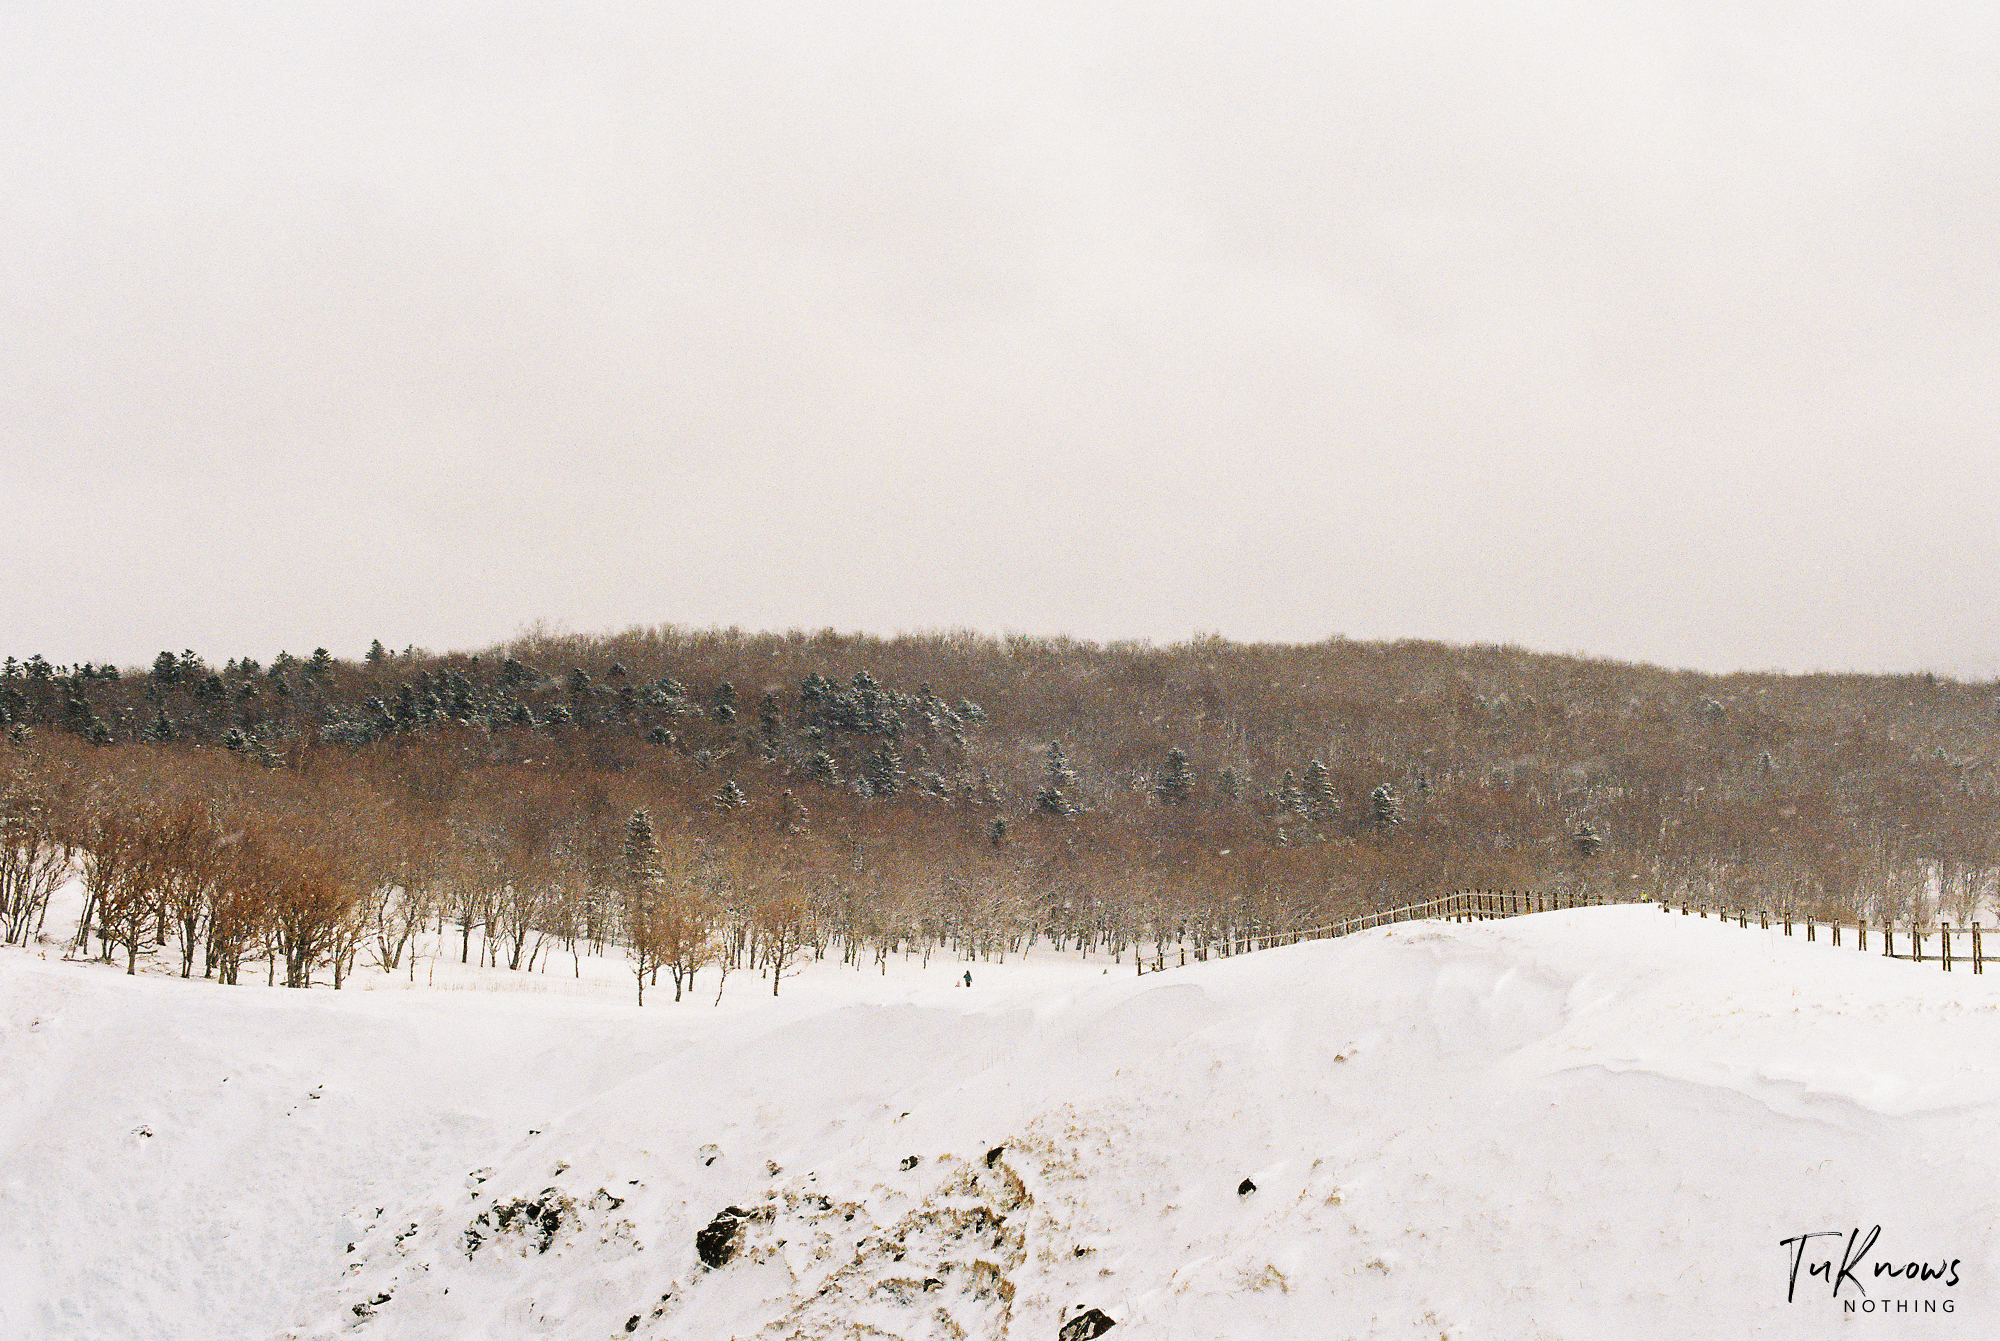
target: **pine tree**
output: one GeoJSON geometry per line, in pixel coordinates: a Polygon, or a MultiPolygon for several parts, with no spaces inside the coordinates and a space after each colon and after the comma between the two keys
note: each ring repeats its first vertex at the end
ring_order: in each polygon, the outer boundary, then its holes
{"type": "Polygon", "coordinates": [[[1075,807],[1063,794],[1060,789],[1053,785],[1044,785],[1037,795],[1037,809],[1044,813],[1061,816],[1067,816],[1075,813],[1075,807]]]}
{"type": "Polygon", "coordinates": [[[1078,777],[1070,766],[1060,743],[1051,742],[1046,751],[1046,777],[1049,788],[1057,790],[1075,785],[1078,777]]]}
{"type": "Polygon", "coordinates": [[[1218,791],[1232,802],[1240,799],[1242,788],[1242,778],[1234,767],[1225,767],[1218,772],[1216,783],[1218,791]]]}
{"type": "Polygon", "coordinates": [[[783,722],[782,710],[775,692],[766,691],[760,700],[758,714],[760,733],[767,750],[775,749],[781,735],[783,722]]]}
{"type": "Polygon", "coordinates": [[[1571,836],[1572,847],[1578,858],[1587,860],[1596,857],[1604,848],[1604,840],[1595,827],[1587,821],[1579,824],[1571,836]]]}
{"type": "Polygon", "coordinates": [[[819,751],[812,756],[807,765],[807,775],[823,785],[831,787],[840,785],[840,778],[838,766],[832,755],[824,751],[819,751]]]}
{"type": "Polygon", "coordinates": [[[1168,804],[1185,804],[1193,795],[1194,777],[1185,752],[1177,747],[1168,752],[1164,769],[1155,782],[1155,793],[1161,802],[1168,804]]]}
{"type": "Polygon", "coordinates": [[[779,832],[795,834],[805,832],[809,819],[809,810],[790,788],[782,793],[779,832]]]}
{"type": "Polygon", "coordinates": [[[896,794],[901,788],[903,764],[899,755],[888,741],[884,741],[877,750],[870,755],[864,769],[863,780],[870,795],[884,797],[896,794]]]}
{"type": "Polygon", "coordinates": [[[1310,762],[1304,778],[1304,798],[1308,816],[1323,831],[1330,827],[1339,810],[1339,802],[1333,786],[1330,771],[1323,762],[1315,759],[1310,762]]]}
{"type": "Polygon", "coordinates": [[[1304,794],[1299,785],[1295,772],[1288,770],[1283,775],[1278,794],[1279,805],[1287,820],[1294,817],[1303,818],[1308,814],[1304,794]]]}
{"type": "Polygon", "coordinates": [[[989,841],[995,848],[1004,846],[1009,832],[1009,825],[1006,817],[1002,816],[994,819],[988,827],[987,833],[989,841]]]}
{"type": "Polygon", "coordinates": [[[173,685],[179,681],[179,664],[175,655],[167,651],[160,651],[154,660],[151,670],[151,675],[155,682],[161,685],[173,685]]]}
{"type": "Polygon", "coordinates": [[[647,976],[658,971],[662,946],[662,898],[664,883],[657,840],[648,811],[638,810],[627,823],[622,852],[627,929],[638,988],[638,1005],[643,1006],[647,976]]]}
{"type": "Polygon", "coordinates": [[[1375,788],[1371,798],[1370,823],[1378,830],[1387,832],[1402,822],[1401,803],[1394,791],[1385,783],[1375,788]]]}
{"type": "Polygon", "coordinates": [[[723,784],[712,796],[712,802],[718,809],[733,810],[747,804],[747,795],[736,780],[732,779],[723,784]]]}
{"type": "Polygon", "coordinates": [[[366,663],[372,670],[379,670],[387,659],[387,652],[378,637],[372,641],[365,657],[366,663]]]}
{"type": "Polygon", "coordinates": [[[333,660],[328,650],[323,647],[318,647],[314,651],[308,664],[306,672],[309,678],[323,682],[329,678],[333,667],[333,660]]]}

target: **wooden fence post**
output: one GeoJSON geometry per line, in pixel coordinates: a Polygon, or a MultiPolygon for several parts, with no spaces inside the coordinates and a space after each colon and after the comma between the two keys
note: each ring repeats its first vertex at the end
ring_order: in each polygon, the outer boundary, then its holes
{"type": "Polygon", "coordinates": [[[1768,910],[1760,909],[1760,929],[1764,929],[1768,930],[1770,926],[1768,910]]]}
{"type": "Polygon", "coordinates": [[[1884,956],[1893,958],[1893,922],[1886,919],[1883,926],[1884,956]]]}
{"type": "Polygon", "coordinates": [[[1951,931],[1949,922],[1941,921],[1942,969],[1947,972],[1951,971],[1952,961],[1951,931]]]}
{"type": "Polygon", "coordinates": [[[1981,925],[1977,922],[1973,922],[1972,928],[1973,962],[1973,973],[1978,974],[1983,973],[1983,958],[1981,944],[1981,925]]]}
{"type": "Polygon", "coordinates": [[[1834,947],[1838,948],[1840,944],[1840,937],[1841,925],[1836,917],[1831,924],[1831,942],[1834,947]]]}
{"type": "Polygon", "coordinates": [[[1858,918],[1857,932],[1858,936],[1858,948],[1862,953],[1867,951],[1867,922],[1866,917],[1858,918]]]}
{"type": "Polygon", "coordinates": [[[1789,936],[1793,935],[1792,928],[1792,920],[1787,909],[1781,912],[1783,927],[1783,931],[1784,935],[1789,936]]]}
{"type": "Polygon", "coordinates": [[[1921,924],[1913,919],[1911,925],[1911,937],[1913,948],[1913,962],[1921,964],[1923,960],[1923,932],[1921,924]]]}
{"type": "Polygon", "coordinates": [[[1805,938],[1808,942],[1812,942],[1816,940],[1813,919],[1809,916],[1804,919],[1805,933],[1805,938]]]}

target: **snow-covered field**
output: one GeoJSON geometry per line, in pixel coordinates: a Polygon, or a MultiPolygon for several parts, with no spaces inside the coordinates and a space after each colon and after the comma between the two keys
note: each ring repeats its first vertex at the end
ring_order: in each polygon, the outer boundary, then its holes
{"type": "Polygon", "coordinates": [[[666,1338],[1055,1337],[1080,1308],[1102,1309],[1120,1338],[1626,1338],[2000,1335],[2000,982],[1628,905],[1473,925],[1415,924],[1149,975],[1053,955],[993,964],[891,962],[889,973],[813,964],[773,999],[766,980],[733,976],[723,999],[631,1006],[627,980],[446,970],[339,993],[215,987],[0,951],[0,1338],[666,1338]],[[704,1268],[695,1238],[725,1207],[737,1207],[733,1261],[704,1268]],[[1881,1235],[1833,1299],[1848,1230],[1881,1235]],[[1957,1261],[1949,1278],[1905,1282],[1904,1265],[1957,1261]],[[1834,1232],[1808,1242],[1789,1303],[1793,1235],[1834,1232]]]}

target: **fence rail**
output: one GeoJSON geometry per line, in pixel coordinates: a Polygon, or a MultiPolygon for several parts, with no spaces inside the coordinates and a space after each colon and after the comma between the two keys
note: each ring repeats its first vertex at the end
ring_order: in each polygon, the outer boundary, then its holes
{"type": "MultiPolygon", "coordinates": [[[[1955,961],[1961,964],[1970,961],[1972,973],[1983,974],[1984,955],[1981,923],[1956,927],[1944,920],[1933,925],[1912,921],[1904,922],[1900,931],[1894,921],[1888,919],[1876,925],[1882,956],[1916,963],[1935,962],[1945,971],[1953,971],[1955,961]],[[1926,942],[1934,935],[1938,939],[1934,951],[1926,954],[1926,942]],[[1899,933],[1906,948],[1900,952],[1896,948],[1899,933]]],[[[1798,918],[1782,910],[1777,918],[1785,936],[1794,935],[1797,926],[1807,941],[1818,941],[1820,931],[1826,930],[1831,947],[1841,947],[1843,930],[1851,932],[1855,949],[1868,953],[1871,924],[1865,917],[1848,924],[1835,919],[1798,918]]],[[[1760,929],[1771,929],[1774,921],[1769,911],[1682,901],[1678,906],[1682,916],[1714,917],[1721,922],[1735,921],[1742,928],[1748,928],[1753,915],[1760,929]]],[[[1675,905],[1663,899],[1659,904],[1663,913],[1672,914],[1675,905]]]]}
{"type": "MultiPolygon", "coordinates": [[[[1324,926],[1299,930],[1247,930],[1225,942],[1224,954],[1239,954],[1280,947],[1310,940],[1334,938],[1401,922],[1423,920],[1458,921],[1488,920],[1613,903],[1599,895],[1578,895],[1529,890],[1460,890],[1436,899],[1380,910],[1324,926]]],[[[1150,965],[1134,944],[1135,964],[1140,975],[1167,970],[1163,945],[1157,943],[1150,965]]],[[[1181,965],[1187,963],[1186,951],[1181,951],[1181,965]]],[[[1197,951],[1197,961],[1209,957],[1197,951]]]]}
{"type": "MultiPolygon", "coordinates": [[[[1528,890],[1463,890],[1432,900],[1376,911],[1326,926],[1300,930],[1261,932],[1253,928],[1229,940],[1225,953],[1239,954],[1312,940],[1334,938],[1400,922],[1422,920],[1465,921],[1488,920],[1618,902],[1598,895],[1577,895],[1528,890]]],[[[1915,963],[1933,962],[1948,972],[1968,961],[1974,974],[1983,974],[1984,955],[1981,923],[1955,927],[1950,922],[1925,923],[1884,921],[1875,927],[1883,956],[1915,963]],[[1927,955],[1926,942],[1935,935],[1936,946],[1927,955]],[[1901,934],[1905,949],[1896,949],[1901,934]]],[[[1848,924],[1832,919],[1799,918],[1781,910],[1777,922],[1786,937],[1801,933],[1807,942],[1816,942],[1824,930],[1832,947],[1841,947],[1843,930],[1850,932],[1857,951],[1868,952],[1871,923],[1865,918],[1848,924]]],[[[1737,922],[1739,927],[1748,928],[1754,915],[1761,930],[1774,927],[1770,912],[1684,901],[1678,904],[1681,915],[1737,922]]],[[[1167,970],[1164,948],[1157,943],[1151,965],[1133,945],[1138,974],[1167,970]]],[[[1672,914],[1676,905],[1663,898],[1657,902],[1663,914],[1672,914]]],[[[1186,951],[1181,951],[1181,964],[1187,963],[1186,951]]]]}

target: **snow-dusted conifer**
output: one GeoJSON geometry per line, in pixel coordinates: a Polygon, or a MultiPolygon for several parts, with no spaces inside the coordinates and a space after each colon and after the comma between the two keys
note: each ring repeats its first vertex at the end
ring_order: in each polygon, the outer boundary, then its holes
{"type": "Polygon", "coordinates": [[[1164,768],[1155,783],[1155,795],[1165,804],[1185,804],[1193,795],[1194,777],[1185,752],[1179,748],[1173,748],[1168,753],[1164,768]]]}

